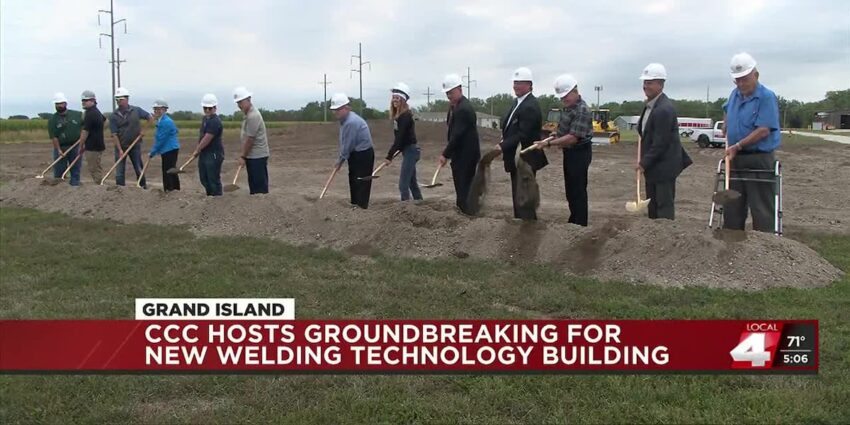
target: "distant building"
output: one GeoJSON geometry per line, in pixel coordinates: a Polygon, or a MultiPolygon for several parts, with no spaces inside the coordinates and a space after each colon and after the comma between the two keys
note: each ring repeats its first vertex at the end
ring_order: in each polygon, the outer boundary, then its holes
{"type": "MultiPolygon", "coordinates": [[[[414,119],[418,121],[435,122],[440,122],[444,123],[446,121],[447,113],[445,112],[414,112],[414,119]]],[[[477,112],[476,114],[479,127],[498,129],[500,121],[499,117],[485,113],[477,112]]]]}
{"type": "Polygon", "coordinates": [[[619,129],[623,129],[634,130],[636,127],[641,116],[618,116],[614,121],[615,126],[619,129]]]}
{"type": "Polygon", "coordinates": [[[817,130],[848,129],[850,129],[850,110],[839,110],[841,111],[821,112],[815,114],[812,124],[812,129],[817,130]]]}

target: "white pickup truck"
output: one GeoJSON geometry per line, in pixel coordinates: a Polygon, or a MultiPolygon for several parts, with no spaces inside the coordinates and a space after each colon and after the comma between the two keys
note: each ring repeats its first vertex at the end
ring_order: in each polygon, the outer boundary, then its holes
{"type": "Polygon", "coordinates": [[[719,121],[715,124],[713,129],[695,129],[688,137],[693,141],[701,148],[712,147],[724,147],[726,143],[722,128],[723,128],[724,121],[719,121]]]}

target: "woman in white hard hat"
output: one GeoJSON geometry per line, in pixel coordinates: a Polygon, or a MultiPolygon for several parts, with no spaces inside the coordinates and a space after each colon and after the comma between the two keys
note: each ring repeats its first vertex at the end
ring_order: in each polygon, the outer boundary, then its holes
{"type": "Polygon", "coordinates": [[[391,114],[393,119],[394,141],[385,159],[385,164],[389,165],[399,150],[403,156],[399,182],[399,189],[402,201],[407,201],[412,196],[415,201],[423,199],[416,177],[416,164],[420,158],[420,150],[417,143],[414,120],[408,104],[410,88],[404,83],[398,83],[392,90],[391,114]]]}
{"type": "Polygon", "coordinates": [[[157,155],[161,155],[161,159],[163,184],[163,189],[165,193],[180,189],[180,182],[178,174],[171,174],[166,171],[177,166],[178,155],[180,146],[178,138],[178,129],[172,119],[167,113],[168,109],[168,105],[165,100],[157,99],[152,106],[156,123],[155,138],[154,143],[149,153],[149,157],[152,158],[157,155]]]}

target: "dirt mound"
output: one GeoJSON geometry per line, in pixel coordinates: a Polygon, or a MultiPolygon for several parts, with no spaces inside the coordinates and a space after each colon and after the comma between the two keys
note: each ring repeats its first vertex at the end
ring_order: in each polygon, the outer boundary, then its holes
{"type": "Polygon", "coordinates": [[[158,189],[145,190],[129,187],[86,185],[79,187],[41,185],[40,181],[28,177],[0,186],[0,205],[28,207],[65,213],[74,216],[113,220],[125,223],[149,223],[185,226],[198,235],[244,235],[274,238],[300,245],[332,247],[355,255],[387,254],[414,257],[472,257],[505,261],[512,264],[531,263],[547,264],[567,273],[602,279],[671,286],[691,285],[752,290],[786,286],[809,287],[829,284],[840,276],[840,272],[809,248],[793,240],[755,232],[716,233],[695,222],[652,221],[638,217],[618,217],[600,221],[594,226],[587,228],[556,222],[525,223],[497,217],[469,218],[456,212],[450,200],[434,198],[418,203],[403,203],[388,199],[376,199],[367,211],[352,207],[341,197],[319,200],[294,188],[281,188],[266,196],[251,196],[241,191],[216,198],[209,198],[197,192],[164,193],[158,189]]]}

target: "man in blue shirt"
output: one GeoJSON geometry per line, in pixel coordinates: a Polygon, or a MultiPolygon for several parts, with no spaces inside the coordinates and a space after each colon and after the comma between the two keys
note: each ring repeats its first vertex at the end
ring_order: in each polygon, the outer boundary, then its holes
{"type": "MultiPolygon", "coordinates": [[[[145,130],[154,118],[146,111],[138,107],[129,104],[130,91],[120,86],[116,91],[115,97],[118,107],[109,118],[109,123],[115,147],[115,160],[117,161],[133,143],[137,137],[141,138],[133,147],[128,154],[137,177],[141,177],[142,163],[141,147],[145,130]],[[146,123],[142,124],[143,119],[146,123]]],[[[120,186],[125,186],[125,176],[126,158],[119,163],[115,172],[116,184],[120,186]]],[[[142,176],[140,184],[146,189],[146,180],[142,176]]]]}
{"type": "Polygon", "coordinates": [[[350,203],[364,209],[368,208],[368,204],[370,199],[371,179],[361,180],[357,178],[370,176],[374,165],[374,151],[370,131],[365,121],[358,115],[351,110],[348,97],[342,93],[337,93],[332,96],[330,108],[340,123],[339,150],[339,157],[335,164],[336,170],[340,169],[343,163],[347,161],[349,169],[350,203]]]}
{"type": "Polygon", "coordinates": [[[224,150],[222,142],[223,126],[217,112],[217,97],[213,94],[206,94],[202,99],[201,105],[203,109],[204,116],[199,133],[199,142],[193,154],[194,157],[199,157],[198,168],[200,181],[205,189],[207,196],[222,196],[221,170],[224,159],[224,150]]]}
{"type": "MultiPolygon", "coordinates": [[[[780,145],[780,136],[778,102],[776,96],[772,91],[759,83],[759,73],[756,67],[756,62],[748,53],[740,53],[731,58],[731,74],[736,86],[724,107],[725,134],[728,142],[726,153],[730,158],[732,170],[770,170],[766,172],[732,172],[731,178],[774,179],[775,158],[773,153],[780,145]]],[[[729,188],[740,193],[740,198],[724,206],[724,228],[740,230],[744,230],[748,207],[752,214],[753,229],[757,231],[775,232],[776,185],[771,182],[763,182],[732,180],[729,188]]]]}

